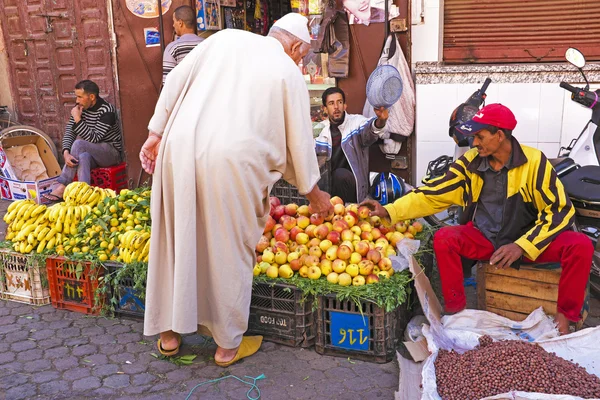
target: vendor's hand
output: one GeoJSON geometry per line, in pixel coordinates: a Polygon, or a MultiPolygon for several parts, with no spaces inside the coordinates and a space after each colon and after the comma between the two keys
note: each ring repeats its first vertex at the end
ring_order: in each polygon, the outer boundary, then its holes
{"type": "Polygon", "coordinates": [[[64,156],[65,162],[67,166],[72,167],[77,167],[78,163],[78,160],[73,156],[69,153],[65,153],[64,156]]]}
{"type": "Polygon", "coordinates": [[[306,195],[306,196],[309,201],[309,210],[311,213],[315,213],[325,218],[333,214],[333,206],[330,201],[331,196],[327,192],[321,191],[316,185],[313,190],[306,195]]]}
{"type": "Polygon", "coordinates": [[[83,107],[79,105],[77,105],[71,109],[71,115],[76,123],[78,123],[81,119],[81,118],[83,107]]]}
{"type": "Polygon", "coordinates": [[[390,217],[388,212],[379,202],[375,200],[368,199],[364,201],[358,206],[365,206],[371,210],[370,212],[370,216],[377,216],[381,218],[385,218],[389,219],[390,217]]]}
{"type": "Polygon", "coordinates": [[[523,254],[523,249],[514,243],[510,243],[501,247],[495,251],[490,259],[490,264],[498,268],[504,269],[510,267],[511,264],[521,258],[523,254]]]}
{"type": "Polygon", "coordinates": [[[153,174],[155,168],[156,160],[158,153],[162,137],[153,133],[154,132],[149,132],[149,136],[143,145],[140,152],[140,158],[143,169],[149,174],[153,174]]]}
{"type": "Polygon", "coordinates": [[[374,111],[377,117],[377,121],[375,123],[376,127],[380,129],[384,127],[388,118],[389,118],[389,110],[384,107],[380,107],[378,108],[374,108],[374,111]]]}

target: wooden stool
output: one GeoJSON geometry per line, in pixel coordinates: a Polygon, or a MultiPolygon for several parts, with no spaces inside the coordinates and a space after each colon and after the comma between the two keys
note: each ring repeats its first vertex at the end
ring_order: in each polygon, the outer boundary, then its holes
{"type": "MultiPolygon", "coordinates": [[[[530,266],[521,265],[521,269],[517,270],[512,268],[498,269],[488,263],[479,262],[477,266],[477,300],[479,309],[489,311],[516,321],[522,321],[533,311],[541,306],[546,314],[555,315],[557,311],[558,285],[561,272],[561,268],[548,269],[536,268],[534,264],[530,266]]],[[[588,314],[585,302],[582,314],[582,320],[576,325],[581,326],[588,314]]]]}

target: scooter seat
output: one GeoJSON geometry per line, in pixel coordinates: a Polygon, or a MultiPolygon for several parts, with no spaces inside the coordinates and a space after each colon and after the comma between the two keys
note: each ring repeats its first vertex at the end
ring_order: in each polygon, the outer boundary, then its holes
{"type": "Polygon", "coordinates": [[[569,196],[575,199],[592,202],[600,202],[600,166],[584,166],[572,172],[561,179],[569,196]]]}
{"type": "Polygon", "coordinates": [[[552,158],[548,160],[555,170],[557,174],[557,176],[561,177],[565,175],[571,171],[579,167],[574,161],[574,160],[568,157],[562,157],[560,158],[552,158]]]}

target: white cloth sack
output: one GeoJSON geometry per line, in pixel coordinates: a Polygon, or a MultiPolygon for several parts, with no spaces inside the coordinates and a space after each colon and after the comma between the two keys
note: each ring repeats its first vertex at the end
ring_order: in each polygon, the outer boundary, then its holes
{"type": "MultiPolygon", "coordinates": [[[[378,62],[378,65],[392,65],[398,70],[402,79],[403,89],[401,97],[389,110],[389,118],[386,124],[388,132],[399,134],[403,136],[409,136],[413,131],[415,119],[415,86],[409,66],[405,58],[401,48],[394,34],[388,36],[383,52],[378,62]]],[[[380,146],[381,150],[384,154],[398,154],[401,148],[402,143],[389,139],[389,135],[380,146]]],[[[370,118],[375,116],[372,106],[367,99],[363,109],[363,115],[370,118]]]]}

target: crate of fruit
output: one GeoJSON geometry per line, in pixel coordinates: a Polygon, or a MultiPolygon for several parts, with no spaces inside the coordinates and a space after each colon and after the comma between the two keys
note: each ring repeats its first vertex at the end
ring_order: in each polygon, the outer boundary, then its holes
{"type": "Polygon", "coordinates": [[[122,317],[140,320],[144,319],[145,305],[145,288],[147,269],[147,263],[133,263],[129,264],[111,263],[103,263],[106,269],[106,273],[103,278],[103,288],[102,293],[106,293],[106,307],[117,317],[122,317]]]}
{"type": "Polygon", "coordinates": [[[93,263],[89,261],[67,259],[59,256],[53,256],[46,259],[46,264],[52,304],[55,308],[68,310],[93,315],[98,315],[102,307],[103,299],[97,296],[96,292],[98,287],[99,278],[104,275],[104,269],[101,265],[93,263]]]}
{"type": "Polygon", "coordinates": [[[50,303],[50,297],[48,280],[45,259],[39,256],[23,254],[6,249],[1,249],[0,254],[0,297],[3,299],[35,305],[44,305],[50,303]]]}
{"type": "Polygon", "coordinates": [[[249,333],[263,335],[266,340],[293,347],[309,347],[314,344],[315,336],[315,326],[313,308],[313,296],[304,296],[299,289],[292,285],[281,283],[254,282],[253,287],[248,328],[249,333]]]}
{"type": "Polygon", "coordinates": [[[394,310],[388,311],[369,300],[363,300],[355,301],[351,299],[343,300],[338,299],[334,294],[317,296],[318,305],[316,313],[316,324],[317,330],[315,346],[315,351],[319,354],[352,358],[375,363],[387,363],[394,359],[397,347],[410,316],[406,301],[394,310]]]}

